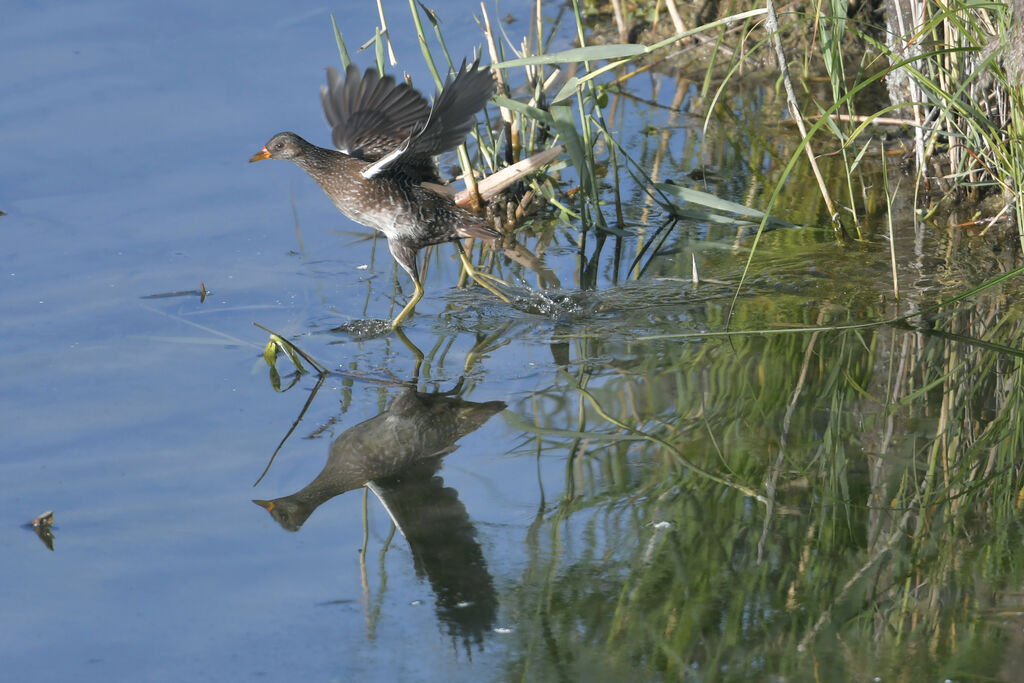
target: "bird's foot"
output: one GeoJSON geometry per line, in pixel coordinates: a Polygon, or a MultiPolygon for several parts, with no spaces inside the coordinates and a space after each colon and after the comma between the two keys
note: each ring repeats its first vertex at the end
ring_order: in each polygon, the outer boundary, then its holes
{"type": "Polygon", "coordinates": [[[459,254],[463,267],[466,272],[472,279],[497,297],[506,304],[511,303],[511,299],[504,293],[499,290],[498,286],[504,287],[508,289],[512,289],[512,285],[497,277],[476,268],[469,260],[468,256],[460,249],[459,254]]]}

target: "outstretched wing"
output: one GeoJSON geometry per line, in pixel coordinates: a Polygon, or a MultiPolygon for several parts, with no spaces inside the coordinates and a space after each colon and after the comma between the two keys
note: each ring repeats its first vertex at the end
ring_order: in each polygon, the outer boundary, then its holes
{"type": "Polygon", "coordinates": [[[440,93],[435,99],[422,126],[415,131],[387,154],[382,156],[362,172],[365,177],[371,177],[392,168],[421,169],[426,164],[432,165],[434,157],[460,145],[474,125],[476,113],[482,109],[493,94],[495,86],[492,74],[488,68],[480,68],[477,60],[467,68],[465,60],[454,78],[449,77],[440,93]]]}
{"type": "Polygon", "coordinates": [[[421,94],[405,83],[397,84],[392,76],[381,77],[373,68],[361,73],[355,65],[350,64],[343,78],[333,67],[327,67],[327,85],[320,88],[322,107],[332,131],[332,141],[337,149],[349,155],[369,161],[377,161],[406,143],[410,136],[428,124],[431,108],[421,94]]]}

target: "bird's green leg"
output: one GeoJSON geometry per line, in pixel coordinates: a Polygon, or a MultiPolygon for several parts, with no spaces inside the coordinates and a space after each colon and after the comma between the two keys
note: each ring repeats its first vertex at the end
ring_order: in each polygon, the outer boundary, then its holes
{"type": "Polygon", "coordinates": [[[397,329],[405,318],[412,312],[418,302],[424,294],[424,290],[417,278],[413,280],[415,289],[413,295],[409,301],[396,317],[392,320],[391,325],[392,330],[397,329]]]}
{"type": "Polygon", "coordinates": [[[412,312],[418,302],[423,296],[424,290],[420,281],[416,250],[407,243],[401,240],[394,240],[388,239],[389,249],[396,261],[408,274],[412,280],[415,288],[413,295],[406,305],[391,322],[391,330],[397,329],[405,318],[412,312]]]}
{"type": "Polygon", "coordinates": [[[510,287],[510,285],[501,279],[479,270],[471,263],[462,245],[461,241],[455,241],[463,268],[470,277],[505,303],[510,303],[510,299],[496,288],[495,285],[489,283],[496,283],[506,287],[510,287]]]}

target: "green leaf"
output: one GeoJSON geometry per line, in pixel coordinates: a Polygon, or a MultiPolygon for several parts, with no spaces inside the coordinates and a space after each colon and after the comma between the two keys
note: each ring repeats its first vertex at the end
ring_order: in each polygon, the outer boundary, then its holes
{"type": "Polygon", "coordinates": [[[554,122],[550,113],[544,110],[501,96],[496,96],[491,100],[499,106],[504,107],[528,117],[548,126],[554,126],[554,122]]]}
{"type": "Polygon", "coordinates": [[[338,47],[343,73],[351,62],[345,42],[335,20],[333,12],[331,15],[331,21],[334,32],[336,42],[338,47]]]}
{"type": "Polygon", "coordinates": [[[760,221],[766,215],[760,211],[735,202],[720,198],[712,194],[670,183],[657,183],[653,186],[662,192],[675,196],[688,202],[692,202],[712,210],[729,212],[744,216],[753,221],[760,221]]]}
{"type": "Polygon", "coordinates": [[[582,142],[576,127],[576,122],[570,107],[563,105],[551,107],[551,114],[553,118],[553,124],[567,150],[567,151],[580,179],[581,187],[586,197],[594,197],[592,181],[592,176],[588,169],[587,159],[582,142]]]}
{"type": "Polygon", "coordinates": [[[504,61],[491,65],[495,68],[501,68],[542,64],[550,64],[569,63],[593,60],[619,59],[644,54],[648,51],[647,46],[640,44],[612,44],[610,45],[600,45],[569,49],[564,51],[504,61]]]}
{"type": "Polygon", "coordinates": [[[576,93],[580,85],[581,81],[580,79],[574,76],[574,77],[569,78],[552,100],[552,104],[558,104],[569,98],[576,93]]]}

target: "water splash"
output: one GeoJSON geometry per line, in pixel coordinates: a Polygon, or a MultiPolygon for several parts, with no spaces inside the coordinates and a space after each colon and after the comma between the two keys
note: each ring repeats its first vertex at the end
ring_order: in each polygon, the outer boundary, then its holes
{"type": "Polygon", "coordinates": [[[336,332],[350,334],[356,341],[371,339],[392,333],[391,321],[376,319],[356,319],[342,324],[330,330],[336,332]]]}
{"type": "Polygon", "coordinates": [[[525,288],[517,293],[510,304],[519,311],[558,320],[580,316],[594,309],[587,292],[541,291],[525,288]]]}

